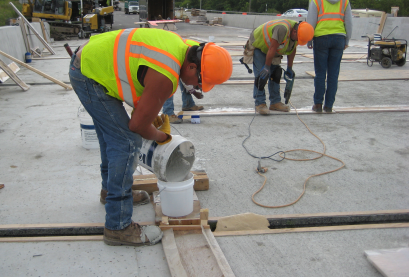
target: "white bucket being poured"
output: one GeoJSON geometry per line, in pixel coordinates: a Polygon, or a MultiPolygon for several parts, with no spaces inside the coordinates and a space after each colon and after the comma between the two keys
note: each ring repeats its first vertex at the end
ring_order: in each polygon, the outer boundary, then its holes
{"type": "Polygon", "coordinates": [[[194,183],[193,174],[189,173],[183,181],[177,182],[165,182],[158,179],[157,184],[160,192],[161,208],[163,214],[170,217],[182,217],[190,214],[193,210],[193,189],[194,183]]]}
{"type": "Polygon", "coordinates": [[[97,149],[99,148],[99,144],[93,121],[91,117],[82,105],[81,105],[78,110],[78,111],[77,115],[80,121],[81,134],[82,142],[82,146],[87,149],[97,149]]]}
{"type": "Polygon", "coordinates": [[[162,145],[158,145],[155,141],[143,139],[139,157],[139,164],[155,174],[159,180],[167,182],[180,182],[184,180],[190,172],[191,169],[195,160],[195,150],[193,144],[182,136],[176,135],[172,135],[172,139],[169,143],[162,145]]]}

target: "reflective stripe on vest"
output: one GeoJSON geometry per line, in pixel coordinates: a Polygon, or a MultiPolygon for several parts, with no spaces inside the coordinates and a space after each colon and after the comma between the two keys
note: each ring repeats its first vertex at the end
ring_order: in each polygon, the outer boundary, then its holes
{"type": "Polygon", "coordinates": [[[161,49],[146,44],[141,42],[132,41],[133,34],[139,29],[124,29],[117,35],[114,47],[114,69],[119,97],[132,107],[136,107],[140,98],[137,94],[133,82],[129,62],[130,58],[136,58],[143,59],[162,68],[170,73],[178,80],[181,66],[181,64],[178,59],[169,53],[161,49]]]}
{"type": "Polygon", "coordinates": [[[278,21],[271,21],[267,23],[263,26],[263,35],[265,44],[269,49],[272,36],[272,32],[269,32],[269,28],[272,27],[270,30],[272,30],[273,29],[275,25],[282,24],[284,24],[287,28],[287,33],[283,41],[281,42],[277,52],[279,53],[280,50],[284,49],[286,50],[287,49],[288,41],[289,36],[291,28],[292,28],[290,23],[286,20],[282,20],[278,21]],[[285,47],[286,45],[286,49],[285,47]]]}
{"type": "Polygon", "coordinates": [[[318,19],[317,23],[328,20],[336,20],[344,22],[344,12],[347,6],[348,1],[346,0],[342,0],[338,3],[340,3],[339,7],[339,11],[338,13],[334,13],[326,12],[325,9],[324,5],[323,0],[314,0],[318,10],[318,19]]]}

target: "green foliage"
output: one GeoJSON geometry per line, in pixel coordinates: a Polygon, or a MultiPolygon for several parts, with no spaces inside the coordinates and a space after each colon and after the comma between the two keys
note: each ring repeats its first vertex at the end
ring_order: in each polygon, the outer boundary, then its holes
{"type": "Polygon", "coordinates": [[[376,10],[383,11],[387,13],[391,13],[391,7],[399,7],[399,9],[398,16],[407,17],[409,16],[409,0],[352,0],[350,1],[352,9],[365,9],[367,8],[372,10],[376,10]]]}
{"type": "MultiPolygon", "coordinates": [[[[4,26],[6,25],[6,21],[11,18],[17,18],[18,16],[18,14],[14,11],[13,7],[8,3],[11,2],[16,6],[16,7],[20,12],[22,8],[22,4],[20,4],[18,0],[0,0],[0,26],[4,26]]],[[[7,21],[7,25],[9,25],[8,23],[7,21]]]]}
{"type": "MultiPolygon", "coordinates": [[[[308,0],[181,0],[175,3],[176,7],[194,8],[199,9],[201,4],[202,9],[207,10],[229,11],[265,13],[267,7],[268,13],[283,13],[289,9],[300,8],[308,10],[309,2],[308,0]],[[252,8],[249,11],[249,1],[252,8]]],[[[398,6],[399,8],[398,16],[409,17],[409,0],[350,0],[352,9],[363,9],[368,8],[374,10],[379,10],[384,11],[387,13],[391,13],[391,6],[398,6]]]]}

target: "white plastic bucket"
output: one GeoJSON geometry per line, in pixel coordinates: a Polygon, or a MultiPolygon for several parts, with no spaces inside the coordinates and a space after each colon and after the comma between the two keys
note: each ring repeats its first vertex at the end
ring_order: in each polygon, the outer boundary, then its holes
{"type": "Polygon", "coordinates": [[[78,111],[77,115],[80,121],[81,134],[82,142],[82,146],[87,149],[97,149],[99,148],[99,144],[93,121],[91,117],[82,105],[81,105],[78,110],[78,111]]]}
{"type": "Polygon", "coordinates": [[[157,184],[159,189],[160,195],[162,213],[167,216],[174,217],[180,217],[188,215],[193,212],[193,189],[194,183],[193,174],[189,173],[183,181],[179,182],[166,182],[158,180],[157,184]]]}
{"type": "Polygon", "coordinates": [[[159,180],[167,182],[182,182],[190,172],[191,169],[195,160],[195,150],[193,144],[184,137],[177,135],[172,135],[172,139],[169,143],[162,145],[158,145],[155,141],[143,139],[142,145],[139,156],[139,164],[154,173],[159,180]]]}

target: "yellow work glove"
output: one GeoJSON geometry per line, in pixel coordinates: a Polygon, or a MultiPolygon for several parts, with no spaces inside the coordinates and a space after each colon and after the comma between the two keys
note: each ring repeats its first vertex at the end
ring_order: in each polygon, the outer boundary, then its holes
{"type": "Polygon", "coordinates": [[[160,142],[156,141],[158,145],[163,145],[168,143],[172,140],[172,136],[170,134],[171,129],[168,115],[164,114],[160,115],[162,116],[157,116],[153,123],[154,126],[159,130],[163,132],[168,135],[168,137],[164,142],[160,142]]]}

